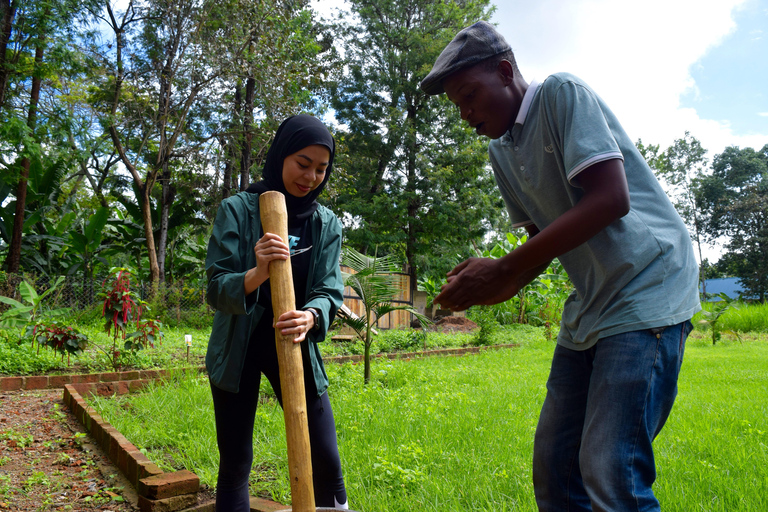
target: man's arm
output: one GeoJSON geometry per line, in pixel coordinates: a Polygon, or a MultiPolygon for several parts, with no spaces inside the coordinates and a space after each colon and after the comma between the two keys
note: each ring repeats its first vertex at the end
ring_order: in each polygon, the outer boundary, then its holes
{"type": "Polygon", "coordinates": [[[483,258],[472,258],[460,264],[448,274],[448,282],[434,301],[449,309],[460,311],[476,304],[490,305],[506,301],[544,270],[551,260],[583,244],[617,219],[627,214],[630,208],[629,193],[623,163],[619,158],[596,163],[582,171],[574,182],[584,190],[584,195],[579,202],[544,229],[532,236],[527,242],[504,257],[495,260],[483,258]]]}

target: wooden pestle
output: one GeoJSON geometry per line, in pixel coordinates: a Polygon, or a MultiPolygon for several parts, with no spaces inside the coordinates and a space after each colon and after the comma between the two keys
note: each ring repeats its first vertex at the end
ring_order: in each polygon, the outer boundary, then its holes
{"type": "MultiPolygon", "coordinates": [[[[303,366],[300,344],[294,343],[294,335],[284,336],[277,329],[275,332],[286,433],[293,512],[316,512],[308,428],[303,366]]],[[[290,260],[272,260],[269,265],[269,278],[275,320],[284,313],[295,309],[295,298],[290,260]]],[[[268,191],[260,195],[259,200],[261,221],[264,232],[278,234],[287,245],[288,241],[286,202],[282,192],[268,191]]]]}

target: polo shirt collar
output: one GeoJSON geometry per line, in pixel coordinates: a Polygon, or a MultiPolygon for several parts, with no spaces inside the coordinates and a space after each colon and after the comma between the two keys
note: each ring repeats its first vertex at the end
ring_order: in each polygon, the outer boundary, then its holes
{"type": "Polygon", "coordinates": [[[520,107],[518,114],[515,121],[515,125],[519,124],[523,125],[539,85],[539,82],[533,79],[529,84],[520,107]]]}

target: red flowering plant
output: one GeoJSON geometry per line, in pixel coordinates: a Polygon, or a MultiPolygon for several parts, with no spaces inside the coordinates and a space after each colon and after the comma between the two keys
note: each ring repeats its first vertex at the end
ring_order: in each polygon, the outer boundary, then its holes
{"type": "Polygon", "coordinates": [[[67,363],[69,366],[71,354],[80,355],[86,348],[89,340],[86,335],[81,333],[76,329],[70,326],[64,326],[60,325],[55,321],[48,323],[38,323],[31,328],[32,339],[38,343],[38,354],[41,346],[48,347],[61,354],[63,360],[64,355],[67,354],[67,363]]]}
{"type": "Polygon", "coordinates": [[[124,268],[112,268],[109,277],[103,282],[104,290],[102,294],[104,298],[102,316],[105,320],[105,332],[113,334],[113,344],[111,352],[101,349],[107,356],[116,371],[121,367],[124,356],[117,343],[118,338],[123,341],[123,350],[133,353],[148,347],[154,348],[155,342],[162,340],[163,334],[161,330],[162,324],[156,320],[141,320],[142,312],[149,307],[131,290],[131,270],[124,268]],[[130,324],[135,324],[137,331],[128,333],[130,324]]]}

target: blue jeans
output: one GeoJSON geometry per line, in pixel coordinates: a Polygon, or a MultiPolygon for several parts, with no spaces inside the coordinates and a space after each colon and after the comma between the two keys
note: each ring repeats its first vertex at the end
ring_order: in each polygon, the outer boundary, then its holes
{"type": "Polygon", "coordinates": [[[652,442],[662,428],[672,408],[677,392],[677,381],[683,357],[685,341],[692,327],[690,321],[678,325],[625,333],[600,339],[596,345],[585,351],[574,351],[558,345],[555,350],[545,398],[535,436],[533,464],[534,489],[539,510],[547,512],[584,511],[660,511],[660,506],[651,488],[656,476],[652,442]]]}

